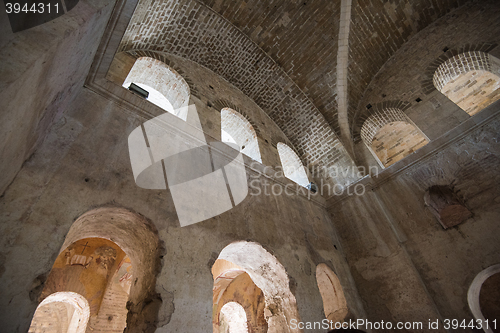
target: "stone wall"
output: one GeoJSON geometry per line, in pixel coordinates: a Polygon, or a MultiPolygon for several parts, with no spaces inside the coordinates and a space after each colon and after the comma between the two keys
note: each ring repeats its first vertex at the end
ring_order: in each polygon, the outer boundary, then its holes
{"type": "MultiPolygon", "coordinates": [[[[393,56],[398,53],[401,47],[406,43],[413,40],[415,35],[424,30],[429,30],[429,25],[467,2],[466,0],[441,1],[437,0],[408,0],[393,2],[378,0],[373,1],[355,0],[352,4],[351,30],[349,36],[349,120],[352,122],[368,103],[359,102],[365,97],[374,77],[393,56]]],[[[420,58],[425,54],[430,41],[419,44],[423,52],[413,49],[410,54],[420,58]]],[[[378,96],[385,94],[389,96],[390,90],[379,93],[378,96]]],[[[461,33],[455,33],[459,39],[461,33]]],[[[404,71],[399,73],[408,73],[404,71]]]]}
{"type": "Polygon", "coordinates": [[[404,110],[407,115],[428,138],[433,140],[448,130],[468,119],[468,115],[445,96],[434,88],[432,81],[434,71],[439,65],[439,60],[444,57],[444,61],[460,50],[464,51],[475,50],[487,52],[495,55],[498,51],[500,29],[497,23],[500,12],[500,7],[496,1],[481,1],[468,3],[443,17],[419,32],[397,50],[391,58],[387,60],[370,82],[356,106],[358,114],[353,122],[355,138],[359,135],[359,131],[366,116],[373,110],[367,109],[367,105],[374,105],[388,101],[400,101],[411,105],[404,110]],[[429,66],[435,68],[428,71],[429,66]]]}
{"type": "Polygon", "coordinates": [[[441,147],[428,145],[401,169],[386,169],[373,179],[371,189],[361,196],[349,196],[331,205],[329,209],[345,249],[348,261],[361,296],[367,306],[368,318],[373,321],[420,321],[454,319],[470,321],[472,317],[467,301],[467,291],[475,276],[484,269],[499,262],[500,252],[498,237],[500,231],[498,220],[500,209],[500,178],[497,171],[500,160],[500,146],[498,138],[498,128],[500,124],[500,105],[498,101],[483,111],[482,118],[472,118],[455,131],[439,140],[441,147]],[[425,190],[434,185],[446,185],[451,187],[468,209],[472,211],[473,216],[461,224],[445,230],[424,203],[425,190]],[[466,134],[452,138],[459,133],[466,134]]]}
{"type": "MultiPolygon", "coordinates": [[[[276,257],[286,269],[290,280],[290,288],[297,301],[300,318],[305,321],[321,321],[324,317],[321,296],[317,287],[314,271],[316,264],[326,263],[340,278],[350,309],[356,317],[363,317],[363,309],[352,281],[330,218],[319,200],[302,195],[274,195],[269,190],[270,185],[283,186],[283,181],[248,169],[246,174],[256,180],[252,186],[263,188],[267,182],[268,195],[250,195],[238,206],[217,217],[186,227],[180,228],[169,190],[144,190],[135,185],[131,169],[127,144],[128,134],[146,120],[122,109],[112,102],[84,89],[61,120],[54,126],[45,141],[25,165],[0,201],[3,213],[0,233],[1,281],[0,322],[6,331],[21,332],[27,329],[37,304],[37,293],[53,263],[75,218],[94,207],[106,204],[126,207],[152,220],[165,247],[155,289],[161,298],[161,308],[156,310],[145,307],[142,311],[153,326],[171,331],[211,331],[213,277],[210,270],[220,251],[231,242],[238,240],[251,240],[259,243],[276,257]]],[[[135,248],[123,248],[127,252],[135,248]]],[[[131,323],[129,331],[135,331],[131,323]]]]}
{"type": "MultiPolygon", "coordinates": [[[[430,141],[434,140],[448,131],[470,118],[468,114],[435,88],[432,81],[435,70],[447,59],[460,52],[467,52],[471,50],[483,51],[495,56],[499,51],[500,29],[497,23],[500,12],[500,7],[496,1],[482,1],[468,3],[441,18],[417,33],[397,50],[391,58],[386,61],[368,85],[357,105],[357,114],[353,122],[353,133],[355,142],[361,141],[360,132],[366,119],[376,111],[376,106],[386,103],[393,105],[395,100],[404,106],[403,112],[430,141]]],[[[355,152],[358,164],[368,167],[364,161],[376,162],[369,158],[363,158],[365,154],[356,143],[355,152]]]]}
{"type": "MultiPolygon", "coordinates": [[[[144,2],[134,14],[124,35],[118,51],[151,51],[167,53],[193,61],[209,69],[232,84],[257,104],[277,125],[291,142],[308,168],[334,169],[338,166],[345,169],[355,168],[353,161],[341,143],[332,127],[308,96],[287,74],[280,65],[271,58],[248,37],[222,17],[202,4],[191,0],[181,0],[168,2],[154,3],[144,2]]],[[[325,102],[329,110],[334,110],[335,99],[333,89],[336,82],[332,73],[336,67],[328,65],[327,71],[332,82],[328,84],[323,84],[309,88],[317,94],[319,103],[325,102]]],[[[317,177],[334,185],[338,183],[345,185],[354,181],[357,177],[329,177],[319,173],[317,177]]],[[[312,64],[307,64],[306,76],[313,75],[316,81],[325,73],[312,64]]],[[[337,15],[339,9],[336,3],[327,2],[320,10],[331,11],[333,15],[337,15]]],[[[327,17],[317,16],[329,24],[335,23],[334,16],[327,17]]],[[[329,50],[334,44],[328,43],[325,49],[329,50]]],[[[322,45],[318,43],[313,49],[322,45]]],[[[309,37],[303,33],[303,38],[309,37]]]]}
{"type": "Polygon", "coordinates": [[[25,161],[35,150],[38,144],[43,141],[48,130],[53,123],[69,106],[82,87],[100,39],[95,37],[102,35],[113,5],[113,1],[103,0],[83,0],[68,13],[45,24],[12,34],[6,12],[2,12],[0,22],[0,56],[2,60],[0,66],[0,75],[2,79],[0,86],[0,140],[3,144],[0,153],[0,175],[0,194],[3,193],[25,161]]]}

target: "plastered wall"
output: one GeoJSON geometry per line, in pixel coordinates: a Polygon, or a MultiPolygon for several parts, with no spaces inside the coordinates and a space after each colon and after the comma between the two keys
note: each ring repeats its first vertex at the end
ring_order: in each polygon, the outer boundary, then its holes
{"type": "Polygon", "coordinates": [[[98,45],[99,37],[103,32],[113,5],[113,1],[104,0],[82,1],[68,13],[42,25],[12,34],[7,15],[4,11],[1,12],[0,27],[0,72],[2,79],[0,97],[0,139],[3,144],[0,150],[0,173],[3,175],[0,180],[0,194],[4,192],[24,162],[44,139],[48,130],[69,106],[82,87],[98,45]]]}
{"type": "MultiPolygon", "coordinates": [[[[303,321],[321,321],[324,317],[322,304],[314,273],[316,264],[324,262],[339,276],[349,305],[356,317],[363,317],[363,310],[342,254],[342,248],[332,227],[331,219],[321,203],[300,195],[271,195],[249,196],[235,208],[209,220],[181,228],[168,190],[146,190],[135,186],[129,160],[127,142],[128,134],[146,120],[123,111],[115,104],[84,89],[61,120],[53,126],[46,140],[26,164],[0,201],[2,211],[1,236],[1,309],[0,322],[9,332],[21,332],[27,329],[36,306],[44,274],[48,273],[71,225],[76,218],[93,207],[108,204],[126,207],[146,217],[154,223],[163,246],[160,271],[154,288],[161,298],[161,308],[155,312],[144,308],[143,313],[152,323],[148,329],[173,332],[190,331],[210,332],[212,328],[212,294],[213,280],[211,268],[220,251],[232,241],[249,240],[257,242],[273,254],[286,269],[290,280],[290,288],[296,299],[300,316],[303,321]]],[[[270,188],[274,180],[254,173],[256,181],[253,186],[270,188]]],[[[131,324],[128,330],[135,331],[131,324]]]]}
{"type": "Polygon", "coordinates": [[[361,196],[351,196],[334,204],[329,208],[346,253],[348,262],[367,311],[368,318],[373,321],[420,321],[454,319],[469,321],[473,318],[467,302],[467,291],[475,276],[484,269],[499,262],[500,255],[498,218],[500,211],[498,165],[500,161],[500,147],[497,140],[498,134],[500,104],[496,103],[482,111],[493,117],[457,140],[447,137],[452,142],[418,162],[411,164],[402,172],[387,171],[374,178],[375,187],[361,196]],[[445,230],[424,204],[424,192],[432,185],[450,185],[468,208],[473,212],[473,216],[461,224],[445,230]]]}

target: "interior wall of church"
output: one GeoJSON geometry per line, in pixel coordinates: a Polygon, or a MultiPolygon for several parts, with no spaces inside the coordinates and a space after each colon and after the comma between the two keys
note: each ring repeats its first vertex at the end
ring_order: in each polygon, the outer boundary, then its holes
{"type": "Polygon", "coordinates": [[[82,87],[97,48],[98,36],[102,35],[112,8],[113,2],[108,0],[82,0],[80,4],[68,13],[45,24],[23,31],[12,33],[6,12],[0,13],[0,56],[2,60],[0,71],[2,78],[0,93],[0,109],[4,111],[0,113],[0,139],[2,146],[0,153],[0,160],[9,162],[0,164],[0,172],[3,176],[0,181],[0,194],[4,192],[24,163],[43,140],[48,130],[53,123],[69,106],[82,87]]]}
{"type": "Polygon", "coordinates": [[[5,214],[0,229],[1,240],[0,255],[2,259],[0,321],[5,329],[13,332],[22,331],[28,327],[46,277],[74,220],[89,209],[105,204],[127,207],[153,221],[165,249],[155,289],[162,299],[160,310],[155,312],[146,307],[143,311],[151,324],[149,328],[161,327],[170,331],[204,331],[211,326],[213,280],[211,268],[220,251],[232,241],[251,240],[260,244],[273,254],[286,269],[290,280],[290,289],[295,296],[300,317],[305,321],[321,321],[324,317],[322,301],[316,282],[314,269],[318,263],[325,263],[339,276],[353,317],[363,318],[364,312],[331,220],[320,198],[307,199],[307,195],[274,195],[270,188],[277,180],[247,169],[247,177],[256,179],[262,195],[250,195],[240,204],[231,210],[211,219],[186,227],[180,227],[169,190],[146,190],[135,185],[131,170],[127,142],[129,133],[147,119],[123,111],[120,106],[84,88],[64,115],[51,129],[47,138],[21,170],[0,201],[5,214]]]}
{"type": "Polygon", "coordinates": [[[497,237],[499,231],[498,216],[500,209],[500,178],[497,169],[500,159],[500,145],[497,140],[500,121],[500,102],[495,103],[483,112],[493,114],[492,119],[419,162],[409,166],[406,170],[387,180],[362,196],[351,196],[335,204],[330,210],[338,229],[340,239],[344,246],[348,261],[361,296],[370,305],[367,309],[368,317],[392,321],[424,321],[450,318],[473,319],[467,303],[467,292],[475,276],[485,268],[498,263],[500,248],[497,237]],[[424,193],[431,185],[447,185],[453,188],[457,195],[472,212],[473,216],[461,224],[445,230],[424,204],[424,193]]]}
{"type": "MultiPolygon", "coordinates": [[[[491,45],[500,44],[500,27],[497,23],[498,19],[498,7],[495,1],[483,1],[478,3],[470,2],[437,20],[415,35],[398,50],[384,65],[378,72],[368,86],[357,106],[357,111],[363,114],[371,114],[365,106],[392,101],[406,102],[412,104],[404,112],[429,139],[434,140],[471,117],[447,97],[435,89],[427,93],[423,90],[423,84],[428,75],[426,69],[448,50],[454,50],[486,44],[491,45]]],[[[366,154],[361,147],[361,143],[356,143],[356,155],[358,162],[368,168],[369,165],[377,166],[374,160],[367,158],[363,158],[366,154]]],[[[490,53],[495,56],[500,52],[500,47],[496,46],[490,53]]]]}
{"type": "MultiPolygon", "coordinates": [[[[410,321],[443,318],[471,318],[466,301],[467,289],[476,273],[497,262],[500,250],[497,242],[500,180],[495,170],[500,158],[497,129],[500,125],[499,117],[388,180],[363,196],[350,197],[326,209],[323,200],[300,195],[250,195],[235,208],[209,220],[180,228],[169,190],[145,190],[136,186],[131,172],[127,141],[130,132],[147,120],[82,86],[111,8],[107,1],[80,0],[81,6],[49,25],[34,28],[36,33],[20,33],[13,38],[4,15],[0,25],[3,35],[1,57],[15,62],[2,65],[2,74],[7,67],[0,103],[2,110],[16,110],[15,114],[3,111],[0,119],[3,147],[1,157],[5,183],[0,184],[2,215],[0,230],[0,326],[8,332],[26,332],[49,273],[73,221],[88,210],[105,204],[127,207],[152,220],[165,247],[161,268],[154,288],[162,300],[160,310],[144,307],[152,332],[157,327],[170,331],[204,331],[211,326],[213,281],[210,270],[220,251],[232,241],[250,240],[260,243],[284,265],[290,278],[290,288],[296,299],[302,321],[319,321],[324,318],[323,307],[314,272],[316,265],[326,263],[340,279],[351,317],[375,320],[410,321]],[[458,226],[445,230],[423,204],[425,189],[436,184],[453,186],[474,216],[458,226]]],[[[498,41],[499,34],[496,8],[480,8],[477,2],[472,2],[446,16],[412,38],[387,62],[366,91],[360,107],[389,100],[400,100],[413,103],[406,113],[432,141],[448,130],[471,118],[437,90],[424,96],[419,86],[425,68],[443,53],[443,48],[458,48],[468,44],[498,41]]],[[[250,98],[208,69],[177,56],[168,55],[197,86],[190,102],[196,104],[207,140],[220,140],[220,105],[230,104],[244,111],[259,129],[258,137],[264,165],[279,166],[280,160],[274,143],[284,134],[250,98]]],[[[269,192],[277,180],[247,169],[247,177],[257,179],[258,188],[269,192]]],[[[363,145],[360,160],[367,165],[378,165],[363,145]]],[[[321,156],[330,162],[343,154],[334,148],[321,156]]],[[[490,52],[499,58],[498,47],[490,52]]],[[[300,103],[286,103],[291,109],[300,103]]],[[[500,108],[499,102],[489,108],[500,108]]]]}

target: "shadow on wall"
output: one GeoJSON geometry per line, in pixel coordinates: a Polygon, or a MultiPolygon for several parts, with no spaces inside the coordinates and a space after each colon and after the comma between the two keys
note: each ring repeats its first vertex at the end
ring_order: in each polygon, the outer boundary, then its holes
{"type": "Polygon", "coordinates": [[[325,317],[334,325],[337,323],[342,323],[345,319],[348,313],[348,309],[347,304],[342,287],[338,278],[334,272],[325,264],[321,263],[316,268],[316,277],[318,286],[323,302],[325,317]]]}

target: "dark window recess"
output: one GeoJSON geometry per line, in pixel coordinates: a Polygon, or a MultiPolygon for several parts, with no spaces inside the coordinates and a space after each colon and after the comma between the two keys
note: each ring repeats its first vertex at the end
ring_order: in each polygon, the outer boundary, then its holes
{"type": "Polygon", "coordinates": [[[425,192],[424,199],[425,204],[430,211],[440,223],[444,229],[450,228],[463,222],[472,216],[471,212],[464,204],[451,187],[447,186],[436,185],[431,187],[425,192]]]}
{"type": "Polygon", "coordinates": [[[420,97],[415,100],[417,103],[418,103],[422,101],[422,99],[420,97]]]}
{"type": "Polygon", "coordinates": [[[149,92],[146,90],[133,83],[131,83],[128,89],[134,93],[144,98],[145,99],[147,99],[149,95],[149,92]]]}

